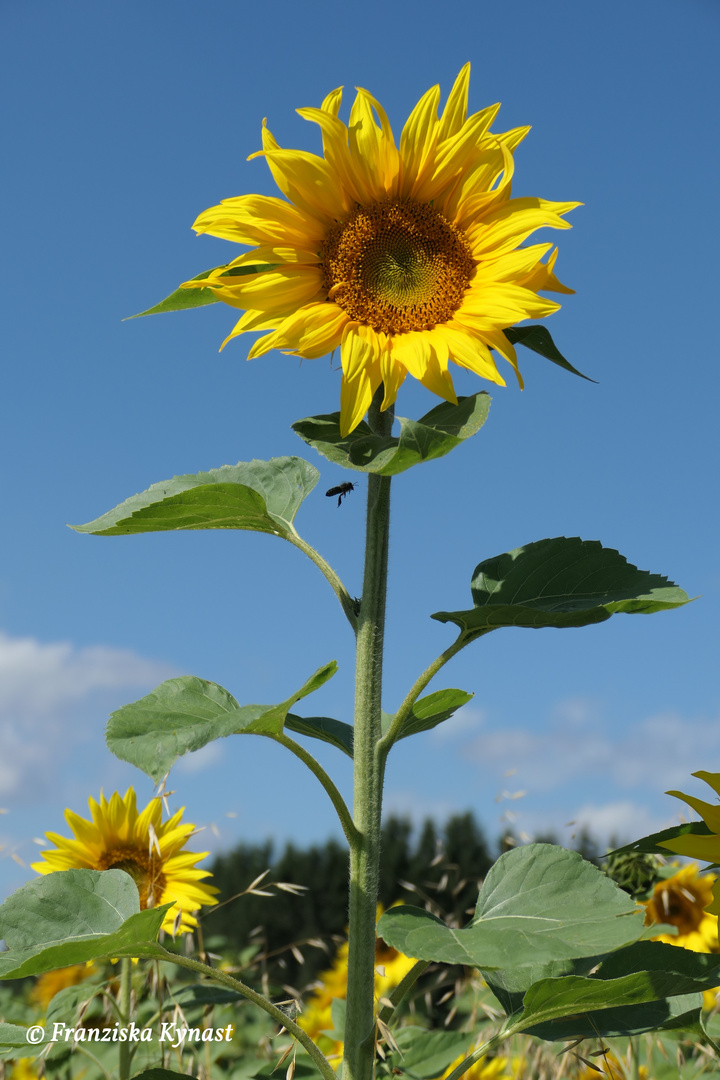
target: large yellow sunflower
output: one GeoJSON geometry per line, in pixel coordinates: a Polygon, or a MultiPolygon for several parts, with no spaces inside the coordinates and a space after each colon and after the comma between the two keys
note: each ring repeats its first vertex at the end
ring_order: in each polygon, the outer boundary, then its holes
{"type": "Polygon", "coordinates": [[[139,815],[134,790],[130,786],[123,799],[116,791],[108,802],[101,793],[100,802],[88,799],[92,822],[67,809],[64,816],[75,838],[69,839],[52,832],[44,834],[56,849],[42,852],[44,861],[32,864],[32,868],[42,874],[77,868],[100,870],[122,869],[132,877],[138,887],[141,909],[173,902],[163,922],[163,930],[185,933],[198,925],[193,913],[201,907],[216,904],[217,889],[201,880],[210,876],[210,871],[197,869],[195,864],[209,854],[184,851],[184,846],[196,827],[190,823],[180,824],[184,807],[163,823],[161,799],[155,797],[139,815]]]}
{"type": "Polygon", "coordinates": [[[383,410],[391,406],[407,373],[447,401],[456,402],[449,361],[503,386],[491,349],[510,362],[522,387],[515,351],[504,330],[525,319],[550,315],[560,304],[537,295],[542,291],[571,292],[553,274],[556,253],[551,244],[520,246],[539,227],[570,228],[562,216],[580,203],[511,197],[512,153],[530,129],[523,126],[504,133],[490,133],[498,104],[467,117],[469,67],[463,67],[439,116],[440,87],[433,87],[417,102],[402,131],[398,148],[385,112],[370,93],[358,88],[347,127],[338,117],[343,88],[332,91],[319,108],[299,108],[299,115],[321,127],[324,156],[281,148],[264,124],[262,155],[285,199],[255,195],[233,197],[199,214],[194,229],[253,247],[232,262],[182,287],[212,289],[219,300],[246,311],[225,341],[247,331],[271,331],[251,345],[248,360],[274,349],[313,359],[340,347],[342,368],[340,424],[343,435],[357,427],[381,383],[384,387],[383,410]]]}

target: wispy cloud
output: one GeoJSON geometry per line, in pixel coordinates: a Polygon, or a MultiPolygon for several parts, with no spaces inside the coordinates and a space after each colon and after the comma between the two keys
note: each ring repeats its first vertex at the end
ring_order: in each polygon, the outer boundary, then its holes
{"type": "Polygon", "coordinates": [[[559,706],[545,731],[521,727],[483,732],[463,745],[461,751],[464,758],[475,763],[480,770],[496,775],[503,770],[514,769],[519,782],[532,793],[550,792],[579,781],[585,783],[596,782],[625,791],[646,787],[658,793],[670,787],[682,787],[693,772],[713,761],[720,769],[720,723],[703,718],[688,718],[670,712],[639,719],[620,732],[613,732],[594,715],[595,708],[590,702],[585,708],[577,699],[566,707],[559,706]]]}
{"type": "Polygon", "coordinates": [[[128,693],[146,690],[176,673],[169,665],[147,659],[130,650],[101,646],[79,648],[68,642],[44,643],[33,637],[14,637],[0,630],[0,797],[5,803],[22,791],[38,790],[39,785],[52,782],[54,772],[87,737],[90,726],[90,713],[96,713],[102,723],[112,709],[124,703],[128,693]]]}

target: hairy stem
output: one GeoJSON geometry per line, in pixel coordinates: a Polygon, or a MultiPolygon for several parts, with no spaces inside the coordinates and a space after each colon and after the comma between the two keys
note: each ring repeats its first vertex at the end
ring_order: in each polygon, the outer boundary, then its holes
{"type": "MultiPolygon", "coordinates": [[[[120,960],[120,997],[119,1008],[121,1016],[121,1027],[129,1026],[131,1018],[132,970],[132,958],[126,956],[120,960]]],[[[130,1041],[119,1042],[118,1080],[127,1080],[130,1076],[132,1055],[130,1041]]]]}
{"type": "MultiPolygon", "coordinates": [[[[382,764],[377,752],[381,734],[382,667],[387,580],[390,498],[390,478],[369,474],[364,581],[357,633],[354,733],[354,822],[360,836],[350,847],[348,983],[343,1069],[343,1080],[372,1080],[374,1065],[374,972],[382,800],[382,764]]],[[[373,399],[368,418],[371,428],[378,435],[388,436],[392,427],[392,410],[380,412],[383,390],[382,385],[373,399]]]]}

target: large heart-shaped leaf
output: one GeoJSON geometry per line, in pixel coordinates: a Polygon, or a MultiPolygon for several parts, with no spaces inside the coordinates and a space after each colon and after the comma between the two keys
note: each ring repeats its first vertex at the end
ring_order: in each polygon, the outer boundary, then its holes
{"type": "Polygon", "coordinates": [[[442,622],[455,622],[465,633],[475,636],[504,626],[537,627],[576,627],[604,621],[617,612],[645,614],[677,607],[689,602],[687,594],[664,576],[639,570],[615,550],[603,547],[599,542],[560,537],[536,542],[481,562],[475,569],[471,583],[474,606],[471,610],[435,613],[431,617],[442,622]]]}
{"type": "Polygon", "coordinates": [[[212,741],[234,734],[275,735],[281,733],[289,711],[295,703],[321,687],[337,670],[337,663],[333,661],[318,669],[288,700],[276,705],[254,705],[240,706],[229,692],[217,684],[191,676],[184,676],[168,680],[140,700],[122,707],[111,715],[106,730],[107,746],[116,756],[135,765],[157,782],[167,773],[181,755],[200,749],[212,741]]]}
{"type": "Polygon", "coordinates": [[[166,952],[154,943],[166,912],[172,905],[168,904],[140,911],[137,887],[130,876],[123,871],[68,870],[56,872],[33,880],[11,895],[0,908],[0,937],[5,939],[9,951],[0,954],[0,979],[19,978],[104,957],[137,956],[166,956],[166,952]]]}
{"type": "Polygon", "coordinates": [[[300,437],[332,462],[358,471],[388,476],[396,475],[421,462],[444,456],[476,432],[486,420],[490,403],[490,396],[484,390],[474,395],[459,398],[457,406],[444,401],[417,421],[397,417],[401,428],[399,437],[382,437],[375,434],[364,420],[347,437],[341,434],[338,413],[315,416],[297,422],[291,426],[300,437]]]}
{"type": "Polygon", "coordinates": [[[198,473],[179,476],[154,484],[147,490],[131,497],[107,513],[87,524],[73,527],[78,532],[107,536],[161,531],[207,529],[244,529],[268,533],[286,538],[295,532],[292,523],[301,504],[317,483],[320,474],[311,464],[298,457],[279,457],[267,461],[255,460],[198,473]]]}
{"type": "Polygon", "coordinates": [[[461,964],[481,968],[509,968],[604,954],[637,940],[644,934],[643,917],[629,896],[578,854],[549,844],[532,844],[503,854],[490,870],[482,886],[473,920],[465,929],[452,929],[422,909],[401,906],[390,909],[378,923],[378,935],[396,949],[415,959],[461,964]]]}

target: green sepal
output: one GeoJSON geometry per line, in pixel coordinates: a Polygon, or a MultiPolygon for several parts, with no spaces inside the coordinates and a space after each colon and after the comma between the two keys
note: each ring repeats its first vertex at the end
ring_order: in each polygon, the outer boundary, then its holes
{"type": "Polygon", "coordinates": [[[640,939],[645,932],[643,916],[629,896],[578,854],[549,844],[531,844],[503,854],[491,868],[481,888],[473,921],[462,930],[452,929],[425,910],[407,906],[392,907],[378,922],[378,935],[391,946],[416,959],[491,969],[502,969],[605,954],[640,939]]]}
{"type": "Polygon", "coordinates": [[[442,1075],[457,1058],[469,1053],[474,1040],[472,1034],[455,1031],[429,1030],[410,1025],[394,1030],[393,1036],[397,1044],[399,1052],[388,1053],[387,1065],[392,1075],[403,1075],[415,1080],[431,1080],[442,1075]]]}
{"type": "MultiPolygon", "coordinates": [[[[165,299],[148,309],[129,317],[125,321],[139,317],[188,309],[209,305],[221,301],[212,288],[193,288],[187,289],[179,287],[165,299]]],[[[276,264],[256,264],[258,265],[233,267],[220,266],[201,273],[189,280],[203,280],[219,270],[227,271],[221,276],[234,276],[258,273],[274,269],[276,264]]]]}
{"type": "Polygon", "coordinates": [[[467,635],[476,636],[501,627],[515,626],[532,628],[555,627],[578,627],[601,622],[618,612],[645,614],[678,607],[690,601],[688,595],[664,576],[639,570],[614,549],[605,548],[597,541],[560,537],[538,541],[484,561],[475,568],[471,583],[474,606],[471,610],[434,613],[431,617],[442,622],[455,622],[467,635]]]}
{"type": "Polygon", "coordinates": [[[520,344],[535,352],[566,370],[588,381],[596,383],[596,381],[583,374],[570,363],[560,352],[557,348],[548,329],[544,325],[535,324],[528,326],[507,328],[502,332],[512,344],[520,344]]]}
{"type": "Polygon", "coordinates": [[[458,405],[443,402],[416,421],[397,416],[401,429],[399,437],[375,435],[364,420],[345,438],[340,433],[339,413],[325,414],[300,420],[292,425],[293,430],[306,442],[333,463],[362,472],[388,476],[396,475],[424,461],[442,457],[478,431],[487,418],[491,398],[483,391],[470,396],[458,398],[458,405]]]}
{"type": "Polygon", "coordinates": [[[301,688],[280,704],[240,706],[232,695],[218,684],[190,676],[183,676],[165,681],[148,695],[112,713],[106,729],[106,741],[110,752],[136,766],[157,782],[167,773],[181,755],[198,750],[214,740],[234,734],[278,735],[282,732],[288,712],[296,702],[317,690],[335,674],[338,665],[333,660],[316,671],[301,688]]]}
{"type": "Polygon", "coordinates": [[[662,841],[675,839],[686,834],[702,836],[712,835],[712,831],[704,821],[697,822],[686,822],[647,836],[607,853],[608,856],[629,853],[658,854],[665,856],[669,854],[668,849],[661,846],[662,841]]]}
{"type": "Polygon", "coordinates": [[[295,532],[292,522],[301,504],[317,483],[319,471],[299,457],[280,457],[265,461],[256,459],[195,474],[187,474],[154,484],[147,490],[131,497],[94,521],[73,528],[78,532],[104,536],[164,531],[204,529],[244,529],[268,533],[286,538],[295,532]]]}
{"type": "Polygon", "coordinates": [[[11,895],[0,908],[0,937],[5,939],[9,950],[0,955],[0,979],[15,979],[97,959],[127,956],[165,957],[167,952],[154,943],[166,913],[172,905],[168,904],[140,911],[137,887],[130,876],[121,870],[96,871],[75,869],[55,872],[31,881],[11,895]]]}

